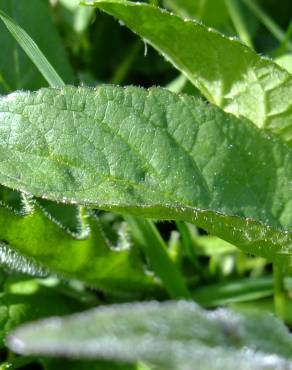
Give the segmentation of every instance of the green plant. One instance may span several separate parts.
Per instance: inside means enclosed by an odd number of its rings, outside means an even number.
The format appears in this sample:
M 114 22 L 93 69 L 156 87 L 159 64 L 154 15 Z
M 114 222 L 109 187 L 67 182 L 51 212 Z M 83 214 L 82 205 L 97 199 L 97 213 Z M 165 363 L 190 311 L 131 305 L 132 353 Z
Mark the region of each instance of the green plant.
M 288 324 L 292 323 L 288 293 L 291 285 L 292 167 L 292 76 L 283 66 L 289 65 L 291 26 L 284 32 L 259 6 L 247 1 L 232 0 L 220 1 L 220 14 L 213 20 L 215 1 L 165 1 L 165 7 L 174 11 L 177 15 L 158 7 L 156 2 L 148 4 L 115 0 L 83 1 L 80 8 L 77 2 L 59 1 L 54 7 L 41 0 L 31 2 L 4 0 L 0 10 L 0 41 L 8 52 L 0 61 L 0 197 L 0 259 L 3 266 L 0 317 L 4 329 L 0 334 L 3 348 L 10 347 L 1 368 L 19 368 L 37 363 L 44 368 L 157 369 L 198 369 L 292 369 L 291 337 L 283 323 L 265 311 L 273 311 Z M 130 73 L 151 84 L 156 71 L 136 67 L 134 62 L 143 57 L 142 43 L 103 13 L 116 17 L 156 50 L 179 71 L 179 75 L 165 63 L 160 65 L 161 84 L 167 86 L 148 88 L 102 84 L 96 79 L 127 85 Z M 95 46 L 107 58 L 105 41 L 98 39 L 102 33 L 100 29 L 88 31 L 95 7 L 99 9 L 97 25 L 116 36 L 121 45 L 131 44 L 124 53 L 122 47 L 109 51 L 121 61 L 108 78 L 107 65 L 98 60 L 94 67 Z M 248 15 L 257 27 L 262 22 L 280 43 L 273 52 L 276 62 L 252 51 L 254 35 L 249 34 Z M 66 318 L 31 323 L 12 330 L 24 322 L 46 317 L 83 311 L 88 308 L 93 310 Z M 226 309 L 209 312 L 198 307 L 192 300 L 206 307 L 231 304 L 236 313 Z M 230 35 L 234 28 L 245 43 L 197 22 L 196 17 Z M 70 65 L 52 16 L 57 23 L 72 60 Z M 169 224 L 156 222 L 174 219 L 169 240 L 163 235 Z M 158 68 L 161 58 L 151 49 L 150 56 Z M 36 29 L 32 20 L 34 11 L 40 15 Z M 189 301 L 163 303 L 168 299 Z M 57 356 L 73 357 L 69 362 Z M 14 352 L 31 356 L 15 357 Z M 44 39 L 50 33 L 51 44 Z

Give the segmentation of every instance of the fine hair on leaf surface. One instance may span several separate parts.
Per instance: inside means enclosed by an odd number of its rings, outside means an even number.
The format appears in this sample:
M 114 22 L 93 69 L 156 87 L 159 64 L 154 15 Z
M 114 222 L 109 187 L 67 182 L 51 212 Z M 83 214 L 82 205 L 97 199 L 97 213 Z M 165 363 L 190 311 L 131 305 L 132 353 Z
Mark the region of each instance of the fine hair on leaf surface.
M 95 89 L 67 87 L 60 89 L 44 89 L 34 93 L 14 93 L 0 99 L 0 115 L 2 142 L 0 150 L 5 161 L 0 164 L 0 182 L 7 186 L 55 201 L 95 206 L 104 209 L 163 219 L 180 219 L 196 223 L 207 231 L 241 247 L 245 251 L 281 261 L 289 270 L 290 266 L 289 251 L 291 240 L 291 149 L 279 139 L 263 132 L 244 119 L 239 119 L 205 103 L 199 99 L 184 95 L 178 96 L 165 90 L 156 88 L 145 90 L 133 87 L 123 88 L 111 86 L 102 86 Z
M 285 324 L 292 325 L 292 253 L 292 119 L 291 41 L 290 0 L 259 2 L 248 0 L 150 0 L 142 3 L 123 0 L 84 0 L 81 7 L 78 0 L 0 0 L 0 199 L 0 369 L 83 370 L 281 370 L 292 369 L 292 336 Z

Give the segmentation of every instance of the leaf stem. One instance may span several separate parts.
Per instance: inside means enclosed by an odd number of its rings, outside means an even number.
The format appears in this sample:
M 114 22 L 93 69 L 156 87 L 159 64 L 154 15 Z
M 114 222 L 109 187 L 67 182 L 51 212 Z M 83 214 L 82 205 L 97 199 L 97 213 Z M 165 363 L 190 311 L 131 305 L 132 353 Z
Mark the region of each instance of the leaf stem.
M 152 221 L 138 217 L 127 216 L 125 218 L 131 229 L 134 237 L 141 246 L 145 254 L 146 255 L 153 270 L 162 281 L 170 295 L 170 297 L 174 299 L 181 298 L 188 298 L 192 297 L 180 272 L 167 253 L 167 247 L 154 224 Z
M 285 317 L 285 296 L 284 281 L 284 277 L 283 272 L 280 266 L 275 263 L 273 265 L 274 285 L 274 307 L 276 315 L 283 319 L 284 321 Z
M 182 244 L 185 250 L 185 251 L 190 259 L 197 272 L 202 270 L 201 269 L 200 264 L 199 264 L 197 256 L 190 233 L 188 227 L 185 222 L 181 221 L 177 221 L 176 224 L 181 236 L 182 240 Z

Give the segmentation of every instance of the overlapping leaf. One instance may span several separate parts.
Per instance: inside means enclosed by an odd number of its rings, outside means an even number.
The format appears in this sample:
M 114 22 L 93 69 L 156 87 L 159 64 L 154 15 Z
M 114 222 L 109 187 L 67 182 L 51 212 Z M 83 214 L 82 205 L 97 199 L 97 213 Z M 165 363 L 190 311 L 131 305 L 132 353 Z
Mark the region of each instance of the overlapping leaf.
M 138 297 L 146 292 L 152 292 L 156 289 L 153 279 L 146 274 L 138 252 L 133 248 L 125 250 L 118 250 L 108 245 L 95 215 L 88 215 L 86 219 L 87 232 L 74 235 L 55 221 L 45 216 L 46 211 L 35 201 L 31 201 L 29 205 L 33 208 L 29 214 L 18 214 L 4 206 L 0 207 L 0 239 L 6 243 L 0 252 L 5 264 L 10 268 L 30 273 L 30 267 L 33 274 L 41 274 L 47 270 L 68 278 L 78 279 L 92 286 L 107 291 L 123 295 L 132 295 Z
M 59 202 L 75 203 L 162 219 L 181 219 L 196 223 L 210 233 L 228 241 L 251 253 L 280 261 L 290 268 L 292 207 L 291 198 L 292 168 L 292 151 L 280 140 L 264 133 L 245 120 L 236 118 L 193 97 L 175 95 L 163 89 L 146 90 L 130 87 L 125 89 L 109 86 L 103 86 L 97 89 L 67 87 L 60 89 L 43 89 L 34 93 L 16 93 L 0 98 L 0 153 L 2 160 L 0 164 L 0 182 L 6 186 Z M 8 234 L 10 220 L 3 213 L 3 232 Z M 54 261 L 54 251 L 49 251 L 50 257 Z M 49 230 L 45 224 L 40 223 L 39 227 Z M 35 249 L 30 247 L 26 249 L 27 254 Z M 40 251 L 39 258 L 44 258 L 44 252 Z M 23 248 L 19 242 L 19 251 Z
M 292 338 L 288 331 L 281 322 L 271 316 L 262 313 L 245 316 L 221 309 L 213 312 L 204 311 L 193 303 L 181 302 L 157 303 L 150 302 L 141 304 L 107 306 L 62 319 L 50 319 L 37 323 L 29 324 L 18 329 L 10 335 L 9 340 L 10 347 L 17 352 L 27 354 L 63 355 L 78 358 L 99 358 L 131 363 L 140 360 L 163 369 L 190 370 L 196 369 L 201 370 L 211 369 L 242 370 L 250 369 L 259 370 L 278 369 L 276 370 L 292 369 Z
M 159 51 L 177 68 L 183 72 L 201 91 L 209 100 L 225 110 L 239 116 L 247 117 L 258 126 L 268 129 L 275 133 L 290 144 L 292 143 L 292 107 L 291 103 L 292 87 L 292 78 L 290 74 L 279 66 L 266 58 L 261 57 L 238 40 L 230 39 L 203 25 L 191 20 L 184 20 L 156 7 L 138 3 L 119 0 L 96 0 L 83 3 L 91 4 L 123 21 L 126 25 Z

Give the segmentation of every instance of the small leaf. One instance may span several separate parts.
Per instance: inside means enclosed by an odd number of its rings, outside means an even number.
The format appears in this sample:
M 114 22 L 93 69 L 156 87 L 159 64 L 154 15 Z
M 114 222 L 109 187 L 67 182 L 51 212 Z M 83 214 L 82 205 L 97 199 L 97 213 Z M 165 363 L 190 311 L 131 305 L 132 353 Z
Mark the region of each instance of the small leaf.
M 292 83 L 292 76 L 285 70 L 269 59 L 261 57 L 238 40 L 230 39 L 219 33 L 195 21 L 180 18 L 158 8 L 146 4 L 116 0 L 96 0 L 83 4 L 90 4 L 116 17 L 122 21 L 132 30 L 141 36 L 144 40 L 155 48 L 178 69 L 186 75 L 195 86 L 199 88 L 209 101 L 229 112 L 239 116 L 247 117 L 258 126 L 270 130 L 292 145 L 292 110 L 291 105 Z
M 182 302 L 132 304 L 109 306 L 102 307 L 65 318 L 54 318 L 20 327 L 9 336 L 8 344 L 13 351 L 24 354 L 67 356 L 75 358 L 98 358 L 132 363 L 140 360 L 163 369 L 190 370 L 201 370 L 211 369 L 242 370 L 292 369 L 292 338 L 285 326 L 271 315 L 260 313 L 251 313 L 247 316 L 221 309 L 212 312 L 204 311 L 193 302 Z
M 0 98 L 0 156 L 0 183 L 9 187 L 62 203 L 77 203 L 125 213 L 160 219 L 177 219 L 191 222 L 246 251 L 278 262 L 291 271 L 292 181 L 292 150 L 280 140 L 263 132 L 244 119 L 239 119 L 203 102 L 199 99 L 185 95 L 179 96 L 162 89 L 121 88 L 110 86 L 102 86 L 97 89 L 67 87 L 60 89 L 43 89 L 35 93 L 19 92 Z M 26 245 L 26 254 L 35 251 L 35 257 L 55 264 L 62 270 L 62 261 L 55 257 L 53 250 L 45 249 L 46 253 L 38 247 L 32 248 Z M 24 227 L 30 219 L 10 221 L 3 209 L 2 238 L 9 237 L 8 231 L 16 221 Z M 41 228 L 40 237 L 51 232 L 36 212 L 37 223 Z M 66 246 L 63 251 L 57 239 L 55 244 L 70 258 L 71 252 Z M 86 249 L 79 249 L 80 242 L 72 245 L 87 255 Z M 12 238 L 19 239 L 19 234 L 11 229 Z M 92 244 L 89 255 L 98 253 Z M 17 249 L 23 253 L 20 239 Z M 61 233 L 53 230 L 51 238 Z

